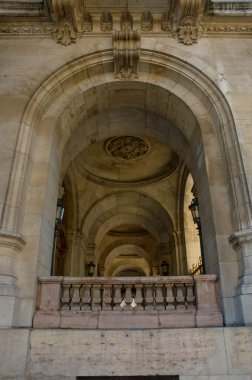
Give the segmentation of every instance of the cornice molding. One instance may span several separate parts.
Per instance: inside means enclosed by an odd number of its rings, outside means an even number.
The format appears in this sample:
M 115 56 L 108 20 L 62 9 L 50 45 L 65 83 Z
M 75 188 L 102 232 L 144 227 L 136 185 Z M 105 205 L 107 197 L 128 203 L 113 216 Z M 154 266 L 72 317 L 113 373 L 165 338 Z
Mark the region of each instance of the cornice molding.
M 163 35 L 176 38 L 181 43 L 188 45 L 195 43 L 200 37 L 217 36 L 232 36 L 243 37 L 252 35 L 252 14 L 242 16 L 237 10 L 237 15 L 233 10 L 230 14 L 222 13 L 216 16 L 212 13 L 211 9 L 221 9 L 228 4 L 230 9 L 238 9 L 232 0 L 224 3 L 211 0 L 182 0 L 170 1 L 168 5 L 159 8 L 153 6 L 142 10 L 133 6 L 131 12 L 123 10 L 119 7 L 89 7 L 85 8 L 81 0 L 47 0 L 44 4 L 44 14 L 48 16 L 38 17 L 26 16 L 21 18 L 6 16 L 0 12 L 0 36 L 48 36 L 52 36 L 58 44 L 68 45 L 85 36 L 111 36 L 112 30 L 121 31 L 125 29 L 125 15 L 130 16 L 130 29 L 136 31 L 140 36 L 149 37 Z M 248 1 L 248 7 L 252 7 L 252 1 Z
M 26 242 L 23 236 L 13 231 L 9 231 L 2 229 L 0 229 L 0 247 L 4 248 L 8 248 L 13 249 L 17 252 L 21 252 Z
M 57 26 L 52 22 L 0 22 L 0 38 L 8 36 L 15 37 L 20 35 L 33 37 L 40 36 L 56 38 Z M 214 36 L 219 37 L 225 36 L 248 37 L 252 37 L 252 20 L 250 21 L 244 22 L 232 20 L 232 22 L 202 22 L 200 26 L 201 34 L 201 38 Z M 166 26 L 163 23 L 159 30 L 151 31 L 152 32 L 141 31 L 140 35 L 145 37 L 162 36 L 162 35 L 170 38 L 174 37 L 171 30 L 171 25 L 167 23 Z M 103 27 L 105 29 L 99 31 L 95 30 L 88 32 L 76 32 L 76 40 L 83 37 L 94 36 L 111 36 L 112 29 Z

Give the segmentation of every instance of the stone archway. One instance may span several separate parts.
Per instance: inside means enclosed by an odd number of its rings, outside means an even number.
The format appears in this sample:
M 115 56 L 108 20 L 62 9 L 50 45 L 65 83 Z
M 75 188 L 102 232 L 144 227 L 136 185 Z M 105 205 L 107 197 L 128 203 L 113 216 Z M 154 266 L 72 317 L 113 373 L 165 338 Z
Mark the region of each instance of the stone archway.
M 251 227 L 251 208 L 245 175 L 238 146 L 231 112 L 225 98 L 208 77 L 191 65 L 170 55 L 152 53 L 143 49 L 140 64 L 140 76 L 137 81 L 127 82 L 114 80 L 112 68 L 112 53 L 109 51 L 84 57 L 68 65 L 52 75 L 34 95 L 27 108 L 22 120 L 3 219 L 2 228 L 8 231 L 24 233 L 27 243 L 22 253 L 28 260 L 20 259 L 19 283 L 23 282 L 21 273 L 28 273 L 27 261 L 32 269 L 29 280 L 22 287 L 21 301 L 32 314 L 35 289 L 35 278 L 37 274 L 48 274 L 51 253 L 55 205 L 58 187 L 68 166 L 78 150 L 68 150 L 72 134 L 84 125 L 87 132 L 92 126 L 94 119 L 104 115 L 110 107 L 109 103 L 104 105 L 104 92 L 130 90 L 140 97 L 127 98 L 126 107 L 136 105 L 148 112 L 158 140 L 168 143 L 176 153 L 180 155 L 192 173 L 197 186 L 200 203 L 208 206 L 202 214 L 203 235 L 208 257 L 208 271 L 220 273 L 223 301 L 226 318 L 233 313 L 233 307 L 229 301 L 230 297 L 235 297 L 235 291 L 238 281 L 238 275 L 232 279 L 226 275 L 226 264 L 237 272 L 236 254 L 229 258 L 228 236 L 237 229 Z M 117 135 L 120 122 L 114 124 L 114 129 L 101 130 L 96 122 L 96 140 Z M 140 124 L 137 132 L 151 134 L 150 128 Z M 86 147 L 90 144 L 95 135 L 86 133 Z M 219 192 L 229 192 L 228 200 L 219 198 Z M 20 323 L 26 326 L 28 318 Z M 230 319 L 226 323 L 235 323 L 234 319 Z M 111 100 L 116 102 L 116 94 Z

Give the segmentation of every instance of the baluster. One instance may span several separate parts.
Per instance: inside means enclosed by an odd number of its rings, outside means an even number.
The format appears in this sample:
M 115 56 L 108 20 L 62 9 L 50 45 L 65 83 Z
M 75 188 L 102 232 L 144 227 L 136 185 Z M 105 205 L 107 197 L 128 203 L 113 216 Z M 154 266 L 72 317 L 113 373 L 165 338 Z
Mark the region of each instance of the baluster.
M 194 288 L 194 284 L 190 283 L 186 284 L 185 283 L 186 291 L 186 308 L 189 309 L 194 309 L 196 308 L 195 301 Z
M 103 291 L 102 306 L 102 310 L 108 311 L 112 310 L 113 303 L 112 302 L 112 285 L 105 284 L 104 286 L 103 284 Z
M 143 287 L 140 283 L 140 285 L 135 285 L 135 301 L 137 305 L 137 309 L 139 310 L 143 310 L 144 308 L 143 291 Z
M 93 285 L 87 284 L 83 284 L 81 294 L 82 292 L 82 297 L 80 302 L 80 306 L 81 310 L 88 311 L 92 310 L 91 309 L 91 286 Z
M 153 310 L 155 306 L 154 291 L 154 285 L 145 285 L 145 310 Z
M 185 288 L 184 284 L 175 284 L 176 290 L 176 309 L 184 309 L 186 308 L 185 301 L 186 300 L 185 295 Z
M 164 298 L 164 289 L 162 284 L 155 284 L 155 309 L 158 310 L 163 310 L 165 309 Z
M 132 285 L 126 284 L 128 285 L 124 285 L 125 292 L 124 296 L 124 300 L 126 304 L 125 309 L 127 306 L 127 308 L 131 305 L 132 299 Z
M 92 311 L 96 311 L 101 310 L 102 299 L 101 294 L 102 296 L 102 290 L 101 285 L 97 284 L 95 284 L 92 286 L 91 295 L 91 307 Z
M 71 310 L 80 310 L 80 285 L 78 284 L 72 284 L 71 293 L 72 294 L 71 301 Z
M 70 292 L 71 284 L 62 284 L 62 289 L 61 306 L 61 310 L 70 310 Z
M 171 283 L 169 284 L 165 284 L 166 292 L 166 310 L 173 310 L 175 309 L 175 305 L 174 301 L 175 299 L 173 289 L 173 284 Z
M 113 310 L 121 310 L 120 303 L 121 305 L 122 299 L 122 285 L 116 284 L 114 285 L 113 286 Z

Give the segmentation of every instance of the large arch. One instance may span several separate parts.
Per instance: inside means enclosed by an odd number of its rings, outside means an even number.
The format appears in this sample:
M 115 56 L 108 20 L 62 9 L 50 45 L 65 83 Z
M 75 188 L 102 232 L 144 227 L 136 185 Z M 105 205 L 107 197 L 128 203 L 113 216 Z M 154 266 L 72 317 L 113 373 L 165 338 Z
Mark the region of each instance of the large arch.
M 152 111 L 161 116 L 156 136 L 162 140 L 174 144 L 174 150 L 180 154 L 191 171 L 197 186 L 200 203 L 209 205 L 202 214 L 202 225 L 205 244 L 208 249 L 208 269 L 220 273 L 223 302 L 227 323 L 237 323 L 232 302 L 238 282 L 237 261 L 235 253 L 229 253 L 228 237 L 233 231 L 251 227 L 251 204 L 233 119 L 228 103 L 222 93 L 206 75 L 189 63 L 169 55 L 142 50 L 139 79 L 129 84 L 139 90 L 138 83 L 145 88 L 146 94 L 145 101 L 153 97 L 153 90 L 164 99 L 171 99 L 166 103 L 158 102 Z M 111 50 L 83 57 L 70 63 L 52 75 L 35 93 L 28 105 L 22 119 L 2 222 L 2 230 L 24 233 L 27 243 L 20 259 L 19 282 L 21 277 L 20 273 L 28 273 L 28 267 L 33 269 L 22 285 L 21 304 L 28 311 L 20 325 L 28 325 L 34 308 L 35 278 L 37 274 L 48 274 L 53 236 L 54 213 L 59 183 L 63 175 L 62 164 L 64 149 L 75 129 L 93 116 L 100 114 L 98 97 L 100 93 L 95 90 L 101 86 L 105 88 L 113 83 L 117 88 L 124 87 L 126 83 L 113 79 L 113 59 Z M 227 264 L 237 275 L 232 279 L 225 274 Z M 217 195 L 220 191 L 229 193 L 227 201 Z M 174 134 L 184 137 L 177 146 L 175 142 Z M 183 111 L 188 113 L 188 123 L 182 117 Z M 37 178 L 42 169 L 45 178 Z M 75 113 L 76 109 L 82 109 L 81 113 Z M 182 140 L 186 144 L 186 148 L 181 145 Z M 59 117 L 67 110 L 63 118 Z M 87 136 L 87 143 L 92 138 Z M 71 118 L 71 106 L 73 111 Z

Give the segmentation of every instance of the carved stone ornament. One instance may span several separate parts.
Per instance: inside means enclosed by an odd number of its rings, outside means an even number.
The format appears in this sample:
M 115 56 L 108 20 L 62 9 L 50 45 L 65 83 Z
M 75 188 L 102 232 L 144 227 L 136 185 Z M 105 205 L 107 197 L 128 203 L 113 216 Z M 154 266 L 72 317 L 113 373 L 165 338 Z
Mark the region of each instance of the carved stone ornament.
M 105 11 L 105 12 L 102 13 L 101 20 L 101 30 L 105 32 L 111 31 L 113 28 L 113 20 L 112 16 L 110 12 Z
M 78 8 L 79 4 L 77 0 L 52 0 L 53 9 L 56 18 L 57 26 L 57 31 L 55 35 L 57 42 L 62 44 L 66 46 L 72 43 L 76 42 L 78 27 L 79 26 L 76 21 L 76 13 L 75 13 Z
M 116 78 L 123 79 L 133 79 L 138 77 L 138 65 L 140 53 L 140 36 L 138 31 L 127 30 L 113 31 L 113 41 L 114 63 L 114 73 Z
M 147 11 L 144 11 L 141 18 L 141 27 L 142 31 L 147 32 L 148 32 L 152 31 L 153 27 L 153 18 L 151 12 Z
M 192 43 L 197 42 L 198 34 L 198 29 L 195 25 L 195 20 L 194 18 L 190 16 L 185 16 L 180 22 L 180 26 L 178 29 L 178 35 L 179 41 L 187 45 L 191 45 Z
M 131 14 L 128 10 L 127 10 L 123 12 L 121 18 L 121 29 L 128 30 L 126 29 L 131 30 L 132 30 L 133 26 L 133 18 Z
M 177 0 L 177 6 L 174 19 L 173 30 L 177 35 L 180 42 L 185 44 L 190 45 L 197 42 L 199 33 L 198 20 L 202 4 L 202 0 Z
M 135 136 L 118 136 L 120 137 L 115 137 L 108 140 L 105 146 L 105 149 L 108 154 L 116 158 L 123 160 L 133 160 L 141 158 L 150 152 L 151 148 L 150 144 L 148 140 L 141 137 Z
M 170 12 L 170 8 L 168 9 L 162 14 L 161 21 L 161 28 L 162 30 L 167 32 L 171 31 L 170 13 Z
M 93 28 L 92 17 L 89 12 L 84 12 L 83 19 L 83 32 L 91 32 Z
M 190 45 L 197 42 L 199 38 L 216 35 L 221 36 L 251 36 L 252 32 L 251 20 L 252 10 L 252 0 L 241 0 L 237 1 L 227 0 L 163 0 L 163 6 L 158 6 L 158 11 L 151 6 L 147 11 L 143 6 L 141 11 L 139 5 L 131 6 L 131 13 L 128 9 L 121 13 L 120 21 L 118 18 L 118 7 L 110 8 L 101 3 L 108 4 L 109 0 L 98 1 L 99 5 L 96 10 L 91 5 L 86 9 L 84 0 L 54 0 L 0 1 L 0 35 L 53 36 L 56 41 L 63 45 L 68 45 L 76 42 L 78 38 L 91 34 L 111 32 L 113 28 L 113 19 L 120 22 L 119 29 L 133 31 L 133 21 L 140 26 L 140 30 L 149 34 L 164 32 L 175 37 L 180 42 L 186 45 Z M 155 29 L 153 32 L 153 14 L 155 14 Z M 127 71 L 120 76 L 131 77 Z M 22 13 L 26 17 L 19 17 Z M 126 71 L 124 65 L 122 71 Z M 110 12 L 104 10 L 109 8 Z
M 76 42 L 77 34 L 73 27 L 70 23 L 65 20 L 63 20 L 58 24 L 57 37 L 57 43 L 59 43 L 65 46 Z

